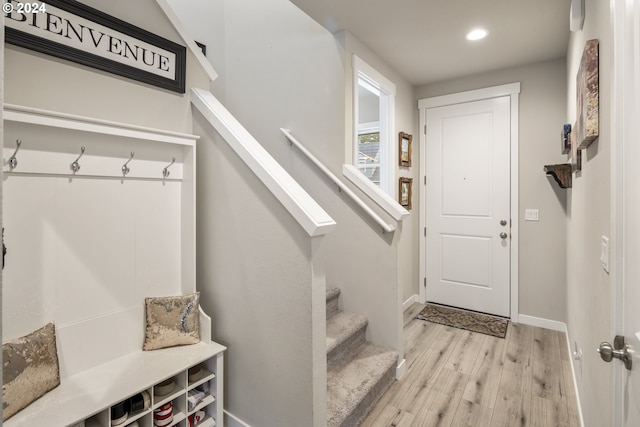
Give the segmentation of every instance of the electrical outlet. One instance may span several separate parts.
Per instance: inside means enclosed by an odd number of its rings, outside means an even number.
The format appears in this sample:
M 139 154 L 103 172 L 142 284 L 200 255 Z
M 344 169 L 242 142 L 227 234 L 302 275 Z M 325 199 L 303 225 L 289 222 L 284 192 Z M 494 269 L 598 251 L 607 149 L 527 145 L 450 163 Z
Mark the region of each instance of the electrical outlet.
M 539 221 L 539 210 L 537 209 L 525 209 L 525 221 Z

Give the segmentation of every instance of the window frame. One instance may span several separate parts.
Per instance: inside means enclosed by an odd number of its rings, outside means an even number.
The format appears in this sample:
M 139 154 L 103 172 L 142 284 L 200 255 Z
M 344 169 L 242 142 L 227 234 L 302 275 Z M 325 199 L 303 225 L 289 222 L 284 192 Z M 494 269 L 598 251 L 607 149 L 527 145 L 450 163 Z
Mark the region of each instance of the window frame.
M 380 112 L 379 118 L 380 140 L 380 189 L 392 197 L 396 197 L 395 172 L 396 155 L 394 131 L 395 121 L 395 104 L 396 86 L 389 80 L 359 57 L 353 54 L 353 113 L 352 156 L 351 163 L 358 169 L 359 141 L 359 113 L 358 90 L 361 81 L 368 90 L 378 93 L 380 100 L 379 104 Z

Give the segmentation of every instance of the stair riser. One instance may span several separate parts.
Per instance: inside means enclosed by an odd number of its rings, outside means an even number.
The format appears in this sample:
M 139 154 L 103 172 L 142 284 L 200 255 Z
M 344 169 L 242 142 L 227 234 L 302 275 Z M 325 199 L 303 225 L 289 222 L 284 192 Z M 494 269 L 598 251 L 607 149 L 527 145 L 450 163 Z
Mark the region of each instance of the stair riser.
M 338 363 L 346 358 L 351 357 L 352 353 L 366 341 L 366 330 L 367 324 L 364 324 L 363 326 L 354 332 L 351 336 L 327 353 L 327 361 L 328 367 Z
M 360 402 L 358 405 L 340 425 L 340 427 L 351 427 L 360 425 L 382 396 L 395 380 L 395 365 L 389 368 L 382 378 L 378 382 Z
M 339 310 L 339 294 L 327 299 L 326 304 L 326 318 L 328 319 L 338 312 Z

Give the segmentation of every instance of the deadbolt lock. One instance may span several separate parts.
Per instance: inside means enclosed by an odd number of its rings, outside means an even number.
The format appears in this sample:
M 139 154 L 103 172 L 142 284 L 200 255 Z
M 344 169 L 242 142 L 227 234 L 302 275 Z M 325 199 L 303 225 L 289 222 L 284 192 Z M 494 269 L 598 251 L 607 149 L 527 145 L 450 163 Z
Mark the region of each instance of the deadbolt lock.
M 500 221 L 500 225 L 502 226 L 506 226 L 507 224 L 507 220 L 503 219 Z
M 501 232 L 499 236 L 500 236 L 501 239 L 506 239 L 508 236 L 509 235 L 505 232 Z

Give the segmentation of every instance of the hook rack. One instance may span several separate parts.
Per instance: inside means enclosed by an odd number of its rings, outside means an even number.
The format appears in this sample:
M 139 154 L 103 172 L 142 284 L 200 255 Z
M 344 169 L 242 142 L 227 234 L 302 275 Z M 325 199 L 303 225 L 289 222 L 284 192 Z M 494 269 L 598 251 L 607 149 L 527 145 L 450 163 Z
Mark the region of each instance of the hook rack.
M 81 154 L 77 157 L 75 161 L 71 163 L 70 167 L 73 172 L 73 173 L 77 173 L 80 169 L 80 165 L 78 162 L 80 159 L 84 154 L 85 150 L 85 146 L 81 146 Z
M 16 145 L 17 145 L 15 150 L 11 157 L 8 159 L 8 163 L 11 171 L 17 167 L 18 161 L 16 157 L 16 155 L 18 152 L 21 146 L 22 141 L 19 139 L 16 140 Z
M 123 176 L 126 176 L 130 171 L 130 167 L 129 169 L 128 164 L 134 157 L 134 152 L 132 152 L 131 151 L 129 160 L 125 163 L 124 164 L 121 169 L 123 174 Z
M 170 174 L 170 171 L 167 169 L 170 167 L 175 163 L 175 158 L 176 157 L 172 158 L 172 162 L 168 165 L 162 170 L 162 174 L 164 178 L 168 178 Z

